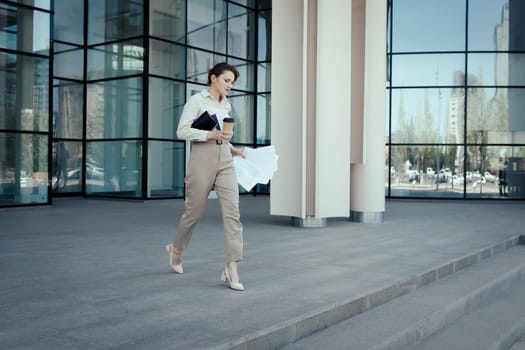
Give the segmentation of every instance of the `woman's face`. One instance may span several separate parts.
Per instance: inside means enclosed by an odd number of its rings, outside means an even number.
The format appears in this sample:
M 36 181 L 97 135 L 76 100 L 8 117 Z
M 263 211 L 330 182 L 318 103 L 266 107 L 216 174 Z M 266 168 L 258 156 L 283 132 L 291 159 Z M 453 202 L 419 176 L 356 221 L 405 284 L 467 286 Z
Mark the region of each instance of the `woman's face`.
M 211 87 L 213 88 L 223 96 L 227 96 L 230 91 L 232 87 L 235 80 L 235 76 L 233 72 L 227 70 L 218 76 L 212 75 L 211 78 Z

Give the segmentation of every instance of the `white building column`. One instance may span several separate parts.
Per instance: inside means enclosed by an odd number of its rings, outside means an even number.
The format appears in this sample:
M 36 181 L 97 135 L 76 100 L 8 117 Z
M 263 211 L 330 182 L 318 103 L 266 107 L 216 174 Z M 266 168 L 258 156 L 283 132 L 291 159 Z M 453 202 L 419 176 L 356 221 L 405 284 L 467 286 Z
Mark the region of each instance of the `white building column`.
M 386 38 L 387 4 L 386 0 L 353 0 L 352 27 L 352 118 L 351 172 L 350 220 L 361 222 L 382 222 L 385 209 L 385 106 L 386 58 Z
M 272 2 L 272 112 L 271 137 L 279 157 L 279 169 L 272 179 L 270 205 L 270 214 L 290 216 L 293 224 L 304 227 L 315 227 L 324 226 L 328 217 L 347 217 L 350 209 L 348 198 L 350 186 L 350 103 L 351 3 L 347 0 L 288 0 Z

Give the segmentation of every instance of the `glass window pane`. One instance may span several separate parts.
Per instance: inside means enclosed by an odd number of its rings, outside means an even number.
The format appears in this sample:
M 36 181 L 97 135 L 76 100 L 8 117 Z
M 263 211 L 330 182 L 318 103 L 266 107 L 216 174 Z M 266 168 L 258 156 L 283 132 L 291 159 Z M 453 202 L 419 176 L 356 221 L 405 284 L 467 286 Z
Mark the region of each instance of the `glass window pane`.
M 53 106 L 53 137 L 57 138 L 82 139 L 83 133 L 83 84 L 59 80 L 55 80 L 54 83 Z
M 240 76 L 236 81 L 233 87 L 234 89 L 247 91 L 254 92 L 256 87 L 255 84 L 255 70 L 257 67 L 255 63 L 250 63 L 242 60 L 234 59 L 230 59 L 229 63 L 236 67 L 239 72 Z
M 392 55 L 392 86 L 423 86 L 464 85 L 464 80 L 465 58 L 465 54 L 422 54 L 418 55 Z
M 525 51 L 525 2 L 517 0 L 511 0 L 509 3 L 510 7 L 509 12 L 509 51 Z
M 257 76 L 257 84 L 258 82 L 257 92 L 270 92 L 271 90 L 271 63 L 266 63 L 262 62 L 264 63 L 258 63 L 257 65 L 258 69 Z
M 228 98 L 232 106 L 232 116 L 235 120 L 235 126 L 233 132 L 232 143 L 235 144 L 239 143 L 246 144 L 254 144 L 254 119 L 255 115 L 254 110 L 254 95 L 239 94 L 233 91 Z
M 33 203 L 48 203 L 48 135 L 39 135 L 8 133 L 0 133 L 0 164 L 3 164 L 0 168 L 0 205 L 32 204 Z
M 51 8 L 51 0 L 11 0 L 18 3 L 23 4 L 30 6 L 32 6 L 43 9 L 48 10 L 52 9 Z
M 187 48 L 187 74 L 186 78 L 188 81 L 202 83 L 207 85 L 208 76 L 208 72 L 215 64 L 219 62 L 226 61 L 226 57 L 221 55 L 217 55 L 209 52 Z M 237 81 L 234 87 L 237 86 Z
M 177 197 L 182 197 L 184 193 L 185 159 L 184 142 L 173 142 L 149 141 L 148 176 L 148 198 Z
M 144 54 L 143 41 L 140 39 L 127 42 L 122 42 L 94 47 L 88 50 L 88 65 L 87 70 L 88 80 L 92 80 L 129 75 L 138 74 L 143 72 L 144 64 Z
M 257 144 L 271 144 L 271 94 L 261 94 L 257 96 L 257 141 L 256 139 Z
M 493 0 L 489 1 L 485 0 L 469 0 L 469 33 L 468 42 L 469 50 L 511 51 L 525 51 L 525 35 L 525 4 L 523 1 Z
M 436 51 L 465 51 L 465 33 L 466 7 L 465 0 L 397 0 L 392 3 L 393 21 L 392 34 L 393 32 L 392 46 L 393 52 Z
M 188 49 L 187 68 L 187 81 L 202 83 L 207 85 L 208 77 L 208 71 L 218 62 L 226 61 L 226 57 L 219 55 L 215 55 L 211 53 L 203 51 Z M 229 59 L 228 62 L 236 67 L 239 72 L 240 76 L 234 84 L 234 89 L 249 91 L 255 91 L 255 64 L 240 60 L 233 59 Z
M 53 151 L 52 155 L 53 159 L 52 178 L 52 188 L 54 193 L 60 193 L 81 192 L 82 176 L 82 142 L 53 142 Z
M 89 17 L 88 22 L 88 45 L 96 44 L 114 40 L 123 39 L 143 35 L 143 19 L 144 5 L 143 0 L 136 0 L 132 1 L 124 0 L 88 0 Z
M 88 84 L 87 91 L 87 139 L 120 138 L 129 138 L 142 137 L 142 78 L 131 78 Z
M 523 88 L 508 88 L 508 117 L 509 123 L 508 127 L 510 131 L 514 133 L 519 132 L 525 132 L 525 89 Z M 518 141 L 515 141 L 516 144 Z M 524 143 L 523 141 L 520 143 Z
M 84 64 L 83 49 L 74 46 L 66 45 L 55 43 L 54 62 L 54 77 L 68 78 L 70 79 L 83 80 L 83 70 Z
M 38 131 L 48 131 L 49 117 L 49 59 L 33 57 L 20 54 L 16 55 L 4 53 L 0 52 L 0 128 L 17 130 Z
M 272 1 L 270 0 L 257 0 L 257 3 L 258 9 L 262 10 L 265 9 L 271 9 L 272 7 Z
M 186 60 L 185 47 L 153 39 L 150 42 L 150 57 L 149 59 L 150 73 L 167 77 L 181 79 L 185 79 L 185 66 Z
M 140 141 L 101 141 L 97 142 L 88 142 L 86 156 L 86 193 L 110 196 L 132 198 L 142 198 L 142 147 Z
M 456 175 L 462 171 L 458 166 L 460 163 L 462 146 L 450 145 L 446 146 L 392 146 L 390 151 L 391 163 L 390 173 L 391 179 L 391 197 L 418 197 L 437 198 L 441 197 L 452 198 L 462 197 L 464 192 L 464 186 L 461 181 Z
M 221 53 L 226 53 L 227 24 L 226 17 L 227 8 L 224 0 L 194 0 L 188 1 L 187 36 L 187 40 L 189 45 Z
M 467 169 L 466 173 L 467 185 L 467 197 L 474 198 L 514 198 L 525 199 L 525 147 L 513 147 L 491 146 L 478 145 L 467 147 Z
M 256 0 L 233 0 L 231 1 L 247 7 L 254 8 L 256 3 Z
M 461 143 L 463 139 L 464 112 L 463 99 L 463 89 L 439 88 L 430 88 L 426 89 L 392 89 L 392 109 L 391 142 L 396 143 Z
M 385 138 L 385 143 L 388 143 L 390 140 L 390 124 L 391 120 L 390 109 L 390 102 L 391 104 L 390 97 L 390 90 L 387 90 L 385 94 L 385 134 L 384 132 Z
M 253 60 L 255 56 L 255 15 L 254 11 L 233 4 L 229 4 L 228 35 L 228 42 L 229 46 L 227 54 L 246 59 Z
M 258 48 L 258 61 L 267 61 L 271 60 L 271 42 L 272 32 L 271 28 L 272 24 L 271 19 L 272 11 L 260 11 L 258 19 L 258 38 L 257 42 Z
M 14 6 L 0 3 L 0 17 L 3 23 L 0 27 L 0 47 L 15 50 L 36 53 L 43 55 L 49 55 L 51 26 L 50 28 L 50 13 L 25 8 L 21 8 Z
M 185 5 L 186 1 L 180 0 L 171 1 L 159 0 L 150 0 L 150 28 L 149 33 L 153 36 L 160 37 L 171 41 L 185 43 L 185 20 L 186 12 Z
M 523 118 L 525 111 L 525 89 L 521 88 L 468 88 L 467 131 L 467 143 L 481 143 L 481 142 L 510 144 L 519 142 L 520 137 L 525 131 L 525 118 Z
M 470 85 L 525 86 L 525 54 L 482 53 L 476 54 L 468 54 L 468 84 Z
M 511 198 L 516 198 L 525 199 L 525 147 L 512 147 L 509 155 L 505 160 L 507 163 L 505 171 L 503 180 L 504 180 L 506 195 Z
M 84 38 L 83 32 L 84 30 L 84 0 L 68 0 L 66 1 L 55 1 L 54 11 L 55 9 L 54 20 L 54 39 L 68 42 L 76 44 L 83 44 Z
M 149 90 L 149 110 L 148 114 L 149 118 L 149 137 L 156 138 L 173 139 L 177 139 L 176 132 L 185 101 L 186 92 L 185 84 L 180 82 L 156 78 L 150 78 Z

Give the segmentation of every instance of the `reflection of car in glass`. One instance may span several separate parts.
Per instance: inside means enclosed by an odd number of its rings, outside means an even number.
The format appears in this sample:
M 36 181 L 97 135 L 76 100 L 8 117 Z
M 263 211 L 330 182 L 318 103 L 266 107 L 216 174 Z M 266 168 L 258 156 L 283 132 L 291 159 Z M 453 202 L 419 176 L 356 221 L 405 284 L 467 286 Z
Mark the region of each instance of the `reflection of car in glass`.
M 462 186 L 464 184 L 464 180 L 463 176 L 457 175 L 453 175 L 451 179 L 451 182 L 453 186 Z
M 429 175 L 435 175 L 435 171 L 430 167 L 429 166 L 426 170 L 426 174 Z
M 90 163 L 87 163 L 86 166 L 86 171 L 87 175 L 89 178 L 102 179 L 104 176 L 104 169 L 100 167 L 98 167 Z
M 68 170 L 67 173 L 67 178 L 72 179 L 76 179 L 80 178 L 81 170 L 80 168 L 75 168 L 77 169 Z
M 485 171 L 484 174 L 485 180 L 488 182 L 494 183 L 498 181 L 498 177 L 494 175 L 487 171 Z
M 98 167 L 90 163 L 86 163 L 86 173 L 88 178 L 95 179 L 102 179 L 104 176 L 104 169 L 100 167 Z M 76 179 L 80 178 L 81 174 L 81 170 L 80 168 L 76 168 L 71 170 L 67 171 L 67 177 L 71 179 Z
M 408 170 L 408 181 L 412 182 L 414 181 L 419 182 L 420 180 L 420 175 L 418 170 Z
M 30 177 L 24 176 L 25 177 L 20 177 L 20 184 L 28 184 L 33 181 L 32 180 Z
M 469 172 L 467 172 L 467 179 L 471 182 L 475 182 L 480 180 L 482 176 L 478 170 L 474 170 L 472 173 L 471 172 L 469 177 Z
M 436 177 L 436 181 L 442 183 L 448 182 L 449 178 L 451 178 L 452 174 L 452 173 L 449 168 L 440 169 Z

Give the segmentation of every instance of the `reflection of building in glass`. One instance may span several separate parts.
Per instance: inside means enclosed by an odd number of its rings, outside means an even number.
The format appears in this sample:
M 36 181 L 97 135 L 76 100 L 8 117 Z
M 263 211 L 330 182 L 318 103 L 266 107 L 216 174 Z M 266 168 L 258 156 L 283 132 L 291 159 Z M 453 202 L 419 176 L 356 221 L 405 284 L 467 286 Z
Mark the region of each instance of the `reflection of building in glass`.
M 450 93 L 448 121 L 449 127 L 449 134 L 451 134 L 455 143 L 461 143 L 463 138 L 464 118 L 464 87 L 453 87 Z M 459 171 L 463 171 L 464 153 L 462 147 L 456 147 L 456 155 L 454 163 L 454 167 Z M 454 71 L 453 84 L 456 86 L 460 85 L 464 80 L 464 73 L 460 71 Z
M 506 54 L 495 54 L 495 80 L 494 84 L 496 85 L 495 94 L 489 102 L 489 106 L 495 120 L 493 132 L 499 132 L 494 136 L 488 137 L 494 142 L 502 142 L 506 143 L 511 141 L 508 135 L 508 124 L 509 118 L 508 113 L 509 103 L 508 98 L 509 72 L 509 60 L 512 55 Z M 497 51 L 509 51 L 509 3 L 505 3 L 502 9 L 501 18 L 501 23 L 496 24 L 494 31 L 494 49 Z
M 508 24 L 509 28 L 508 43 L 509 51 L 523 51 L 525 44 L 525 2 L 522 0 L 510 0 L 509 5 Z M 525 97 L 522 89 L 512 89 L 508 92 L 511 94 L 509 101 L 509 130 L 512 132 L 519 131 L 521 135 L 519 142 L 524 142 L 522 135 L 525 133 L 525 119 L 522 112 L 525 111 Z M 524 85 L 520 83 L 525 75 L 525 65 L 521 54 L 509 54 L 508 73 L 510 85 Z M 518 135 L 514 135 L 516 138 Z

